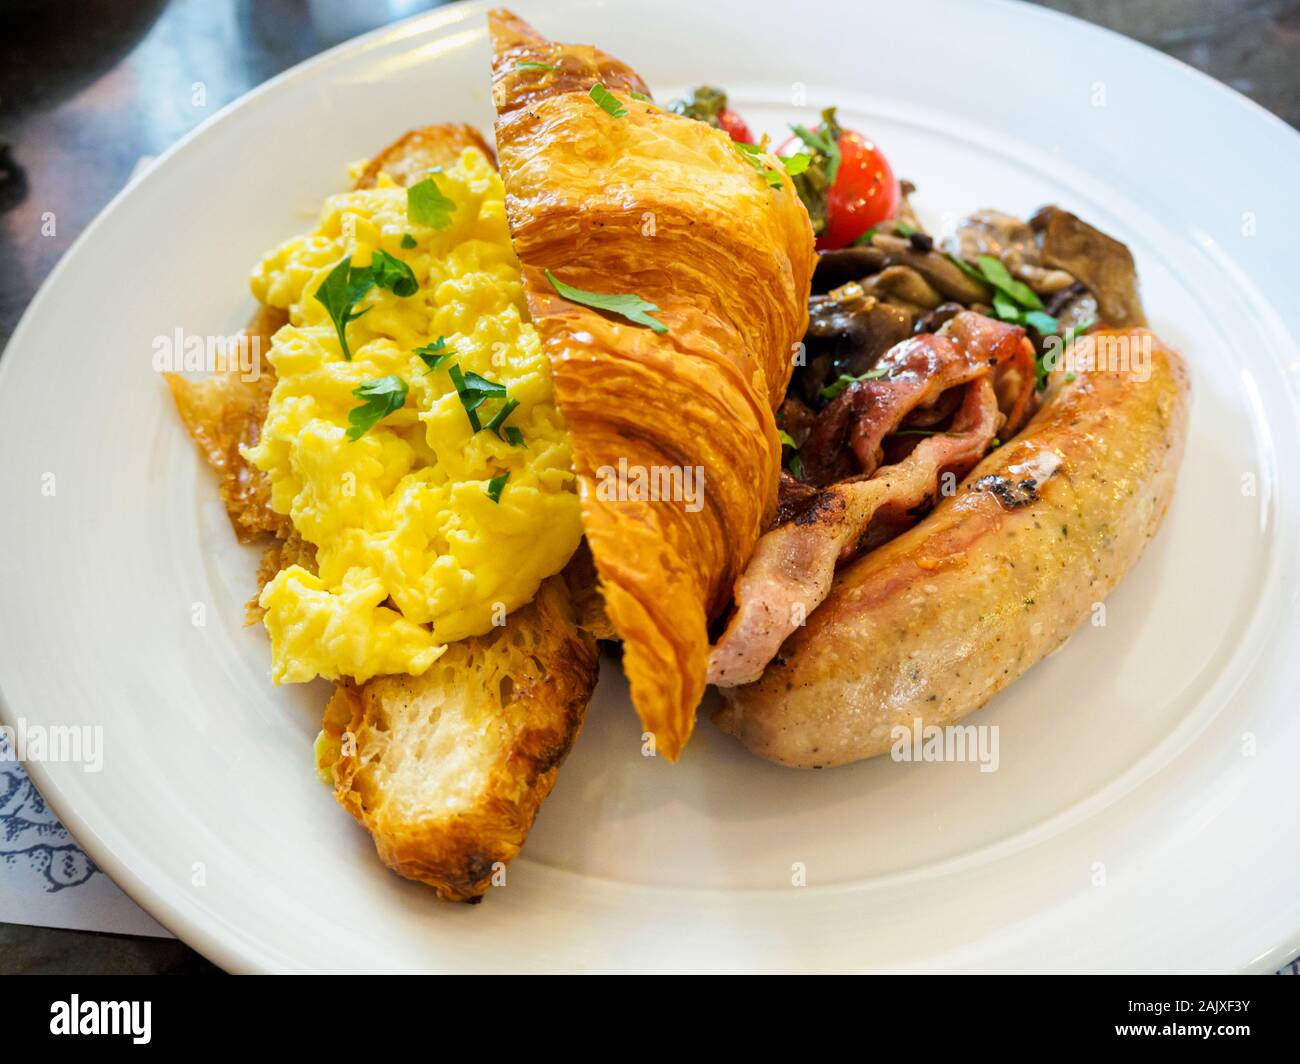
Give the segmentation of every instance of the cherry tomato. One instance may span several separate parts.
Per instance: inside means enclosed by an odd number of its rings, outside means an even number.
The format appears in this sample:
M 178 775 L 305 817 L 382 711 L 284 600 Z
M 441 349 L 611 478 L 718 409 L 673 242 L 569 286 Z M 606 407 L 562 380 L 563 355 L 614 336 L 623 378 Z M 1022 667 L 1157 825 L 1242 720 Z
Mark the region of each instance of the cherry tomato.
M 754 143 L 752 135 L 744 120 L 733 110 L 729 108 L 724 108 L 718 114 L 718 126 L 729 135 L 733 142 L 746 143 Z
M 900 194 L 899 184 L 886 158 L 873 142 L 856 131 L 843 130 L 839 140 L 841 159 L 835 181 L 828 194 L 826 228 L 815 244 L 820 251 L 847 247 L 870 228 L 894 216 L 899 206 Z M 803 146 L 798 137 L 791 137 L 778 148 L 779 155 L 792 154 Z

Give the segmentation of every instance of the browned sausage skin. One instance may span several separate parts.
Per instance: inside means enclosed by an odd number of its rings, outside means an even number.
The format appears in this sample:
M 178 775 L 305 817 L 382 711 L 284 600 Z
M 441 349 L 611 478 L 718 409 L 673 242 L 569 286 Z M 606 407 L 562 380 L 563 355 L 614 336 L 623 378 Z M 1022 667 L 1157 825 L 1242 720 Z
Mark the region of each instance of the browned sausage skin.
M 891 748 L 893 728 L 949 724 L 972 712 L 1064 641 L 1126 573 L 1155 533 L 1168 507 L 1185 444 L 1189 401 L 1188 377 L 1182 358 L 1144 329 L 1100 331 L 1092 335 L 1093 369 L 1072 360 L 1054 374 L 1043 408 L 1019 436 L 988 456 L 924 522 L 840 572 L 828 596 L 755 683 L 727 690 L 714 720 L 759 756 L 792 767 L 830 767 L 878 755 Z

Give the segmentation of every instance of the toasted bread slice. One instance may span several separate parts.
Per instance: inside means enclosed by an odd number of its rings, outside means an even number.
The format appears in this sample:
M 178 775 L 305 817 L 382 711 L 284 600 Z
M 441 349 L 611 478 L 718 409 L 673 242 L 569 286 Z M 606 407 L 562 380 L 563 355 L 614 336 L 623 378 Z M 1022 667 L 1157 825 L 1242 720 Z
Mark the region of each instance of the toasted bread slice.
M 451 644 L 443 657 L 422 677 L 382 676 L 360 686 L 340 685 L 328 706 L 317 746 L 318 769 L 333 782 L 336 799 L 372 834 L 381 861 L 399 874 L 430 885 L 445 900 L 478 901 L 491 885 L 504 883 L 504 868 L 517 854 L 581 727 L 599 669 L 595 640 L 577 627 L 574 608 L 562 575 L 545 580 L 533 602 L 510 615 L 505 625 L 491 634 Z
M 467 146 L 477 148 L 495 165 L 495 155 L 478 130 L 470 125 L 447 123 L 408 132 L 387 147 L 372 159 L 354 185 L 359 189 L 372 187 L 380 173 L 387 173 L 398 185 L 407 186 L 422 178 L 432 168 L 452 165 Z
M 236 365 L 197 381 L 170 372 L 164 375 L 182 419 L 208 464 L 219 474 L 221 496 L 239 540 L 245 543 L 267 532 L 283 539 L 293 531 L 289 516 L 277 514 L 270 506 L 270 484 L 266 475 L 243 459 L 239 446 L 257 444 L 275 382 L 274 371 L 264 356 L 270 349 L 272 335 L 289 320 L 286 313 L 278 308 L 264 306 L 259 308 L 242 334 L 258 353 L 258 372 L 249 380 Z

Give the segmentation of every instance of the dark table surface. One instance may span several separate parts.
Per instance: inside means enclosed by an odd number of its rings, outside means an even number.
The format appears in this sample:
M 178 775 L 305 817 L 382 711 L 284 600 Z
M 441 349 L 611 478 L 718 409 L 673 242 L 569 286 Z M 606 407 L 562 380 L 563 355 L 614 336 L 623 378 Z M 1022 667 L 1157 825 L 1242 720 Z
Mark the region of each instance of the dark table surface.
M 127 180 L 142 157 L 158 155 L 197 124 L 266 79 L 324 49 L 367 30 L 438 5 L 428 0 L 135 0 L 81 0 L 70 23 L 67 6 L 36 0 L 0 0 L 4 29 L 0 50 L 0 252 L 6 282 L 0 288 L 0 342 L 5 344 L 34 293 L 65 250 Z M 1300 129 L 1300 0 L 1040 0 L 1047 6 L 1117 30 L 1189 63 L 1247 95 Z M 0 924 L 0 972 L 200 973 L 217 970 L 181 943 Z M 42 236 L 42 219 L 50 211 L 58 219 L 54 236 Z

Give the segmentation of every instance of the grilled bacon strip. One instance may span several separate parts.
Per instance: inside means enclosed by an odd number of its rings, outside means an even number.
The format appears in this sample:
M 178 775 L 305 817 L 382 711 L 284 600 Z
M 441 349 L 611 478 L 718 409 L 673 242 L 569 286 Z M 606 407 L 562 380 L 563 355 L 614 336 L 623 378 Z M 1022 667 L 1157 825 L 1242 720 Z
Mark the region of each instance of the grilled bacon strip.
M 883 523 L 895 535 L 933 505 L 943 473 L 952 473 L 955 483 L 980 461 L 1003 420 L 988 374 L 964 386 L 965 396 L 949 433 L 927 437 L 901 463 L 883 468 L 875 477 L 845 481 L 820 490 L 798 516 L 763 536 L 736 588 L 736 611 L 710 656 L 709 682 L 726 687 L 757 681 L 785 640 L 828 595 L 837 565 L 857 556 L 874 521 Z
M 853 383 L 820 414 L 800 452 L 808 481 L 821 486 L 857 474 L 871 475 L 883 462 L 882 442 L 908 415 L 932 409 L 948 391 L 993 371 L 999 389 L 1014 396 L 1008 404 L 1008 433 L 1017 431 L 1026 419 L 1033 394 L 1034 355 L 1023 329 L 968 311 L 957 314 L 941 333 L 920 335 L 899 343 L 882 357 L 875 367 L 886 375 Z
M 780 523 L 761 538 L 734 591 L 736 606 L 727 628 L 710 653 L 708 679 L 717 686 L 733 686 L 756 681 L 783 643 L 828 595 L 836 568 L 907 529 L 934 505 L 945 473 L 959 479 L 978 463 L 1003 425 L 1009 433 L 1020 429 L 1034 398 L 1033 350 L 1022 329 L 968 311 L 957 315 L 941 333 L 920 335 L 896 345 L 877 363 L 885 375 L 854 383 L 824 411 L 800 454 L 851 451 L 863 472 L 817 490 L 794 482 L 783 484 Z M 960 403 L 948 431 L 921 439 L 901 461 L 883 467 L 885 439 L 911 417 L 947 407 L 953 397 Z M 818 471 L 837 468 L 837 462 L 825 462 Z

